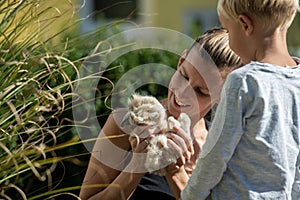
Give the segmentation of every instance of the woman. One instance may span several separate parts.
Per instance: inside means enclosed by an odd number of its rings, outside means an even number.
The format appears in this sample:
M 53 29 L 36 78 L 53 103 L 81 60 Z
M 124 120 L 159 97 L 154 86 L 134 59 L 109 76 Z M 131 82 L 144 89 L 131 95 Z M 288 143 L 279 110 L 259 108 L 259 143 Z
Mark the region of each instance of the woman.
M 176 164 L 171 164 L 165 168 L 166 173 L 165 177 L 147 173 L 140 169 L 143 165 L 138 157 L 147 151 L 148 140 L 151 139 L 147 127 L 143 127 L 143 134 L 149 137 L 144 136 L 137 140 L 135 137 L 129 137 L 128 131 L 120 127 L 120 123 L 126 112 L 121 109 L 112 112 L 104 126 L 95 145 L 86 174 L 80 196 L 83 199 L 152 199 L 156 198 L 161 199 L 171 199 L 178 198 L 181 191 L 185 186 L 197 161 L 198 155 L 205 140 L 207 132 L 207 128 L 203 117 L 209 112 L 214 104 L 218 102 L 222 84 L 228 73 L 241 65 L 240 59 L 229 49 L 227 32 L 222 29 L 216 28 L 206 32 L 196 40 L 189 51 L 185 50 L 179 60 L 176 73 L 172 77 L 169 87 L 168 98 L 162 101 L 168 115 L 177 118 L 181 112 L 187 113 L 191 119 L 191 131 L 193 139 L 193 143 L 191 143 L 189 138 L 180 127 L 175 127 L 174 131 L 168 133 L 168 143 L 176 150 L 187 149 L 190 151 L 182 152 Z M 117 146 L 119 151 L 110 151 L 112 145 Z M 128 160 L 124 158 L 128 158 L 128 154 L 132 154 Z M 110 160 L 107 164 L 102 161 L 104 161 Z M 137 130 L 128 130 L 133 132 L 137 132 Z

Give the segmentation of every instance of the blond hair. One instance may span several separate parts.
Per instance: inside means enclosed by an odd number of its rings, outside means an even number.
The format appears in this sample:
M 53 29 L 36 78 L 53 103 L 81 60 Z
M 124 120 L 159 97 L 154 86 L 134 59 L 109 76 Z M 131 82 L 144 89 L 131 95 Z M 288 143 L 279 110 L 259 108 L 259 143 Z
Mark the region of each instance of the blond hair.
M 218 12 L 223 14 L 226 17 L 233 20 L 237 20 L 239 15 L 244 14 L 250 16 L 256 16 L 262 21 L 264 25 L 267 30 L 278 27 L 284 29 L 288 29 L 292 22 L 296 14 L 299 10 L 299 0 L 248 0 L 250 1 L 242 0 L 218 0 Z

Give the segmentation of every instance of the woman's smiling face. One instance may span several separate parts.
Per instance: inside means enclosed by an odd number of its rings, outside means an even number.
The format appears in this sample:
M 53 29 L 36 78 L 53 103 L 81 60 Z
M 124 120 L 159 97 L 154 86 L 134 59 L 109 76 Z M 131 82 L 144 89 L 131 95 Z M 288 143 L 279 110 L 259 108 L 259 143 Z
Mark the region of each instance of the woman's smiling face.
M 220 77 L 220 74 L 216 66 L 209 66 L 214 65 L 211 60 L 203 59 L 200 55 L 196 48 L 192 48 L 187 57 L 184 59 L 186 53 L 184 52 L 178 64 L 177 71 L 172 77 L 169 87 L 168 100 L 168 110 L 170 114 L 177 118 L 181 112 L 187 113 L 190 117 L 194 123 L 204 116 L 209 112 L 213 105 L 219 100 L 220 87 L 223 81 Z

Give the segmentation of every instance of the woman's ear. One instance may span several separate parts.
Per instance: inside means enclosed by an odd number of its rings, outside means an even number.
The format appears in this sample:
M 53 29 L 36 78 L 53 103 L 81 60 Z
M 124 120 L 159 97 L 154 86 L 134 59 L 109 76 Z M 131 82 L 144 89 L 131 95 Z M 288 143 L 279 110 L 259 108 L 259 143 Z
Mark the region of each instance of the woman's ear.
M 185 49 L 182 53 L 179 59 L 177 67 L 178 69 L 185 60 L 187 55 L 187 49 Z
M 247 36 L 251 35 L 253 31 L 253 22 L 251 18 L 248 16 L 243 14 L 238 16 L 238 20 L 241 26 L 242 26 L 242 30 L 244 31 Z

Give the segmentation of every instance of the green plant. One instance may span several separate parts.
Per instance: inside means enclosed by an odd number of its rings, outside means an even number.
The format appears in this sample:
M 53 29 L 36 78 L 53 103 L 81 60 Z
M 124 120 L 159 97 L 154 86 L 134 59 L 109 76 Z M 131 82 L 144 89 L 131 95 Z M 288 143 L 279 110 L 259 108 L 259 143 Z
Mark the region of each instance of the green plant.
M 74 34 L 81 19 L 66 25 L 56 32 L 48 32 L 68 12 L 52 6 L 44 6 L 51 1 L 45 0 L 21 0 L 19 1 L 0 1 L 0 43 L 1 47 L 0 56 L 0 161 L 0 198 L 9 199 L 48 199 L 52 198 L 59 199 L 76 198 L 82 181 L 89 156 L 82 143 L 86 142 L 79 139 L 72 120 L 72 102 L 73 88 L 77 81 L 79 67 L 84 60 L 89 58 L 90 50 L 96 45 L 94 41 L 102 41 L 111 34 L 119 31 L 118 25 L 127 21 L 125 20 L 116 21 L 84 35 Z M 121 73 L 139 64 L 150 61 L 143 60 L 151 58 L 154 63 L 160 60 L 166 60 L 167 64 L 173 65 L 177 60 L 174 55 L 146 50 L 133 52 L 118 59 L 104 72 L 102 83 L 100 80 L 96 104 L 98 115 L 101 124 L 101 117 L 105 118 L 110 111 L 107 107 L 108 103 L 104 103 L 113 88 L 113 84 L 120 77 Z M 144 91 L 150 89 L 155 95 L 159 95 L 156 91 L 155 86 L 145 86 Z M 69 4 L 72 11 L 76 10 L 69 0 L 64 0 Z M 72 179 L 70 182 L 65 179 Z
M 78 66 L 81 58 L 66 58 L 65 53 L 70 50 L 65 43 L 54 46 L 59 40 L 59 35 L 68 31 L 76 26 L 76 21 L 57 32 L 49 32 L 50 27 L 55 25 L 65 13 L 57 8 L 49 6 L 40 6 L 41 4 L 47 5 L 47 1 L 38 0 L 0 1 L 0 42 L 1 48 L 0 55 L 0 108 L 0 198 L 11 199 L 33 199 L 43 192 L 45 198 L 58 193 L 53 191 L 59 187 L 62 177 L 54 178 L 53 173 L 57 166 L 71 163 L 82 164 L 78 159 L 81 154 L 67 153 L 81 144 L 78 137 L 69 130 L 73 125 L 70 115 L 72 93 L 74 82 L 72 78 L 76 75 Z M 70 189 L 61 189 L 60 192 L 68 192 Z M 80 43 L 80 38 L 75 39 Z

